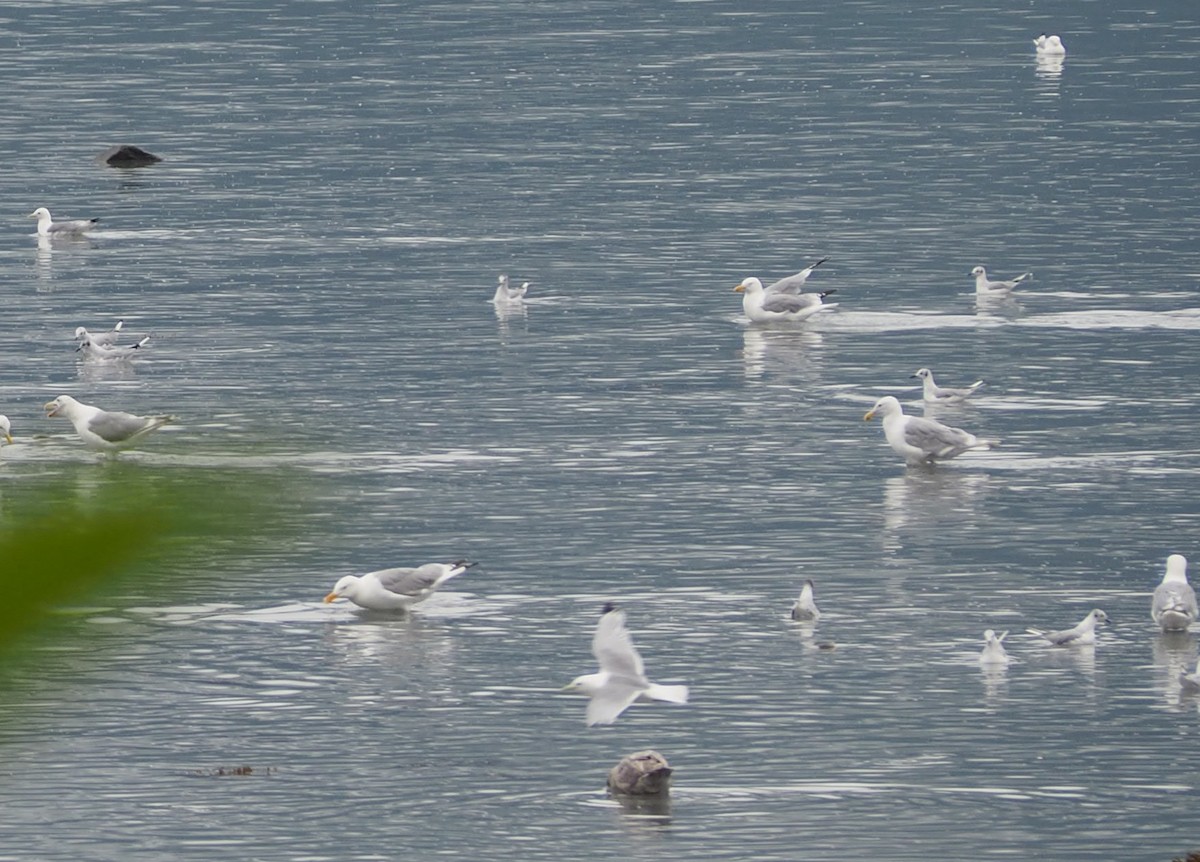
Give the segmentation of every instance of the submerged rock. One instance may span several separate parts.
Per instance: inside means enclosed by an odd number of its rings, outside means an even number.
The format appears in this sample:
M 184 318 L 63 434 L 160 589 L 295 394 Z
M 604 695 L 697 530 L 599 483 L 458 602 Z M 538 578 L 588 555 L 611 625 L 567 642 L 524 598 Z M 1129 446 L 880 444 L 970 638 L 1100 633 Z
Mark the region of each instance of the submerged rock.
M 626 756 L 609 772 L 607 784 L 609 792 L 631 795 L 663 795 L 668 793 L 672 770 L 664 756 L 654 750 L 644 750 Z
M 98 156 L 98 160 L 111 167 L 124 168 L 132 168 L 148 166 L 159 162 L 163 159 L 134 145 L 120 145 L 111 147 Z

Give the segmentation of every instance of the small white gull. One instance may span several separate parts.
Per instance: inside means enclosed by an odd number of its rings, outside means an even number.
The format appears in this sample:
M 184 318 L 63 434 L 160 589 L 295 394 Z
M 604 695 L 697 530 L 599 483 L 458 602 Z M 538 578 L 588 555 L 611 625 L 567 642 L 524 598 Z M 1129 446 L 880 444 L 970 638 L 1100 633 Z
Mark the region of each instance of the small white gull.
M 1007 635 L 1007 631 L 1003 632 L 998 635 L 991 629 L 987 629 L 984 633 L 985 644 L 978 659 L 980 665 L 986 667 L 992 667 L 1007 666 L 1011 660 L 1003 646 L 1003 641 Z
M 86 359 L 100 361 L 127 360 L 140 351 L 150 342 L 152 336 L 146 336 L 135 343 L 126 345 L 108 344 L 100 344 L 89 338 L 82 340 L 76 348 L 76 352 L 81 352 Z
M 996 296 L 1009 295 L 1018 284 L 1032 278 L 1032 272 L 1027 272 L 1011 280 L 990 280 L 984 267 L 980 265 L 973 268 L 969 274 L 975 278 L 977 295 Z
M 118 321 L 111 330 L 94 334 L 82 326 L 76 328 L 74 335 L 77 342 L 89 341 L 93 344 L 108 346 L 116 343 L 125 336 L 122 331 L 124 324 L 123 319 Z
M 509 275 L 503 274 L 498 277 L 498 285 L 491 302 L 499 304 L 510 302 L 523 302 L 531 282 L 526 281 L 519 287 L 510 287 Z
M 979 380 L 966 387 L 959 388 L 938 386 L 934 380 L 931 370 L 927 368 L 919 368 L 911 377 L 923 380 L 923 398 L 927 403 L 936 404 L 952 404 L 961 402 L 968 398 L 980 387 L 984 385 L 984 380 Z
M 49 210 L 44 207 L 40 207 L 28 215 L 29 217 L 38 219 L 37 232 L 39 236 L 70 235 L 77 235 L 85 233 L 93 228 L 99 220 L 98 218 L 53 222 Z
M 1096 642 L 1095 628 L 1098 623 L 1106 623 L 1108 618 L 1104 611 L 1099 609 L 1094 609 L 1079 623 L 1070 629 L 1048 632 L 1043 630 L 1031 628 L 1027 629 L 1028 633 L 1039 637 L 1053 645 L 1060 646 L 1092 645 Z
M 625 612 L 616 608 L 611 602 L 604 606 L 593 637 L 592 651 L 600 667 L 598 672 L 577 677 L 563 690 L 579 692 L 590 697 L 587 713 L 587 725 L 612 724 L 624 710 L 635 702 L 663 701 L 678 704 L 687 704 L 688 690 L 686 685 L 660 685 L 649 681 L 645 674 L 642 660 L 634 646 L 625 622 Z
M 794 603 L 790 611 L 791 619 L 798 621 L 817 621 L 821 614 L 814 600 L 814 584 L 811 579 L 807 579 L 798 598 Z
M 1047 35 L 1043 33 L 1033 40 L 1036 47 L 1036 53 L 1040 55 L 1061 57 L 1066 55 L 1066 50 L 1061 38 L 1057 35 Z

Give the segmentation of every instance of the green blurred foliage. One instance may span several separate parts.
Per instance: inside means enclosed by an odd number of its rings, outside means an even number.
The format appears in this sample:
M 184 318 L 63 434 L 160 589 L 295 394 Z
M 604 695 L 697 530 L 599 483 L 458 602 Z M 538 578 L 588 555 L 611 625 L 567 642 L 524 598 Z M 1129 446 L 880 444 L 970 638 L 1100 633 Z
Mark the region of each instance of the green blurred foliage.
M 109 463 L 72 465 L 53 476 L 39 476 L 0 485 L 0 584 L 5 599 L 0 602 L 0 654 L 19 648 L 25 637 L 54 623 L 56 607 L 86 603 L 99 593 L 135 583 L 140 592 L 168 592 L 172 584 L 164 572 L 187 572 L 190 564 L 203 562 L 207 570 L 214 559 L 241 554 L 282 542 L 300 500 L 288 489 L 295 482 L 259 472 L 185 468 L 149 469 L 139 464 Z

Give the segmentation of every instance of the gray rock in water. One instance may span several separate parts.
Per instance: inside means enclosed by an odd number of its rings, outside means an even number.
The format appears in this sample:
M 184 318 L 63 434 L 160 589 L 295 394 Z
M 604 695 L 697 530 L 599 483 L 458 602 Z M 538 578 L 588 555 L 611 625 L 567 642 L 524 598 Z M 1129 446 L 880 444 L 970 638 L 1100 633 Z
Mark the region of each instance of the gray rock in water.
M 120 145 L 111 147 L 100 155 L 97 160 L 111 167 L 124 168 L 133 168 L 151 165 L 163 160 L 159 157 L 134 145 Z
M 609 773 L 607 785 L 609 792 L 632 795 L 663 795 L 668 793 L 672 770 L 664 756 L 654 750 L 644 750 L 625 756 Z

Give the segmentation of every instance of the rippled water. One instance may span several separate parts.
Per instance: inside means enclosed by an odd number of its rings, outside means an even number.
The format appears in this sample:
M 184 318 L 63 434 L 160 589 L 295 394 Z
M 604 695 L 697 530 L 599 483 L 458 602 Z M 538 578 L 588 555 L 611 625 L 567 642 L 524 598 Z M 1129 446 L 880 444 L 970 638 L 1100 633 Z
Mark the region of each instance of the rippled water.
M 161 592 L 115 587 L 66 624 L 74 635 L 3 679 L 0 858 L 390 858 L 394 856 L 759 859 L 1170 858 L 1193 848 L 1198 705 L 1173 680 L 1197 659 L 1195 638 L 1156 635 L 1147 608 L 1167 553 L 1195 551 L 1197 261 L 1194 180 L 1200 170 L 1200 26 L 1184 3 L 1140 11 L 1077 3 L 1054 15 L 978 4 L 482 4 L 10 5 L 1 65 L 9 229 L 0 233 L 0 401 L 19 439 L 0 453 L 0 518 L 26 509 L 48 477 L 76 489 L 81 506 L 167 476 L 298 480 L 307 492 L 284 516 L 298 538 L 282 548 L 157 572 Z M 932 471 L 906 470 L 861 414 L 881 393 L 916 398 L 908 375 L 924 364 L 946 385 L 988 379 L 976 401 L 943 417 L 1004 443 Z M 590 630 L 605 599 L 621 601 L 654 679 L 691 685 L 692 705 L 631 709 L 613 729 L 584 728 L 584 703 L 556 690 L 591 665 Z M 318 601 L 341 574 L 461 555 L 482 563 L 406 621 L 368 619 Z M 113 465 L 101 463 L 38 407 L 59 391 L 125 410 L 179 413 L 180 423 Z M 829 254 L 813 282 L 836 290 L 841 309 L 802 329 L 746 327 L 733 287 L 744 275 L 780 276 Z M 621 754 L 653 745 L 678 769 L 669 812 L 625 812 L 602 793 L 604 773 Z M 131 364 L 83 364 L 70 352 L 73 327 L 107 328 L 119 316 L 155 341 Z M 1027 626 L 1066 627 L 1099 605 L 1115 620 L 1092 652 L 1043 651 L 1018 634 Z M 24 214 L 40 204 L 61 217 L 102 216 L 91 240 L 39 245 Z M 1016 303 L 977 306 L 967 272 L 979 262 L 1000 276 L 1036 272 Z M 147 171 L 102 170 L 91 158 L 116 141 L 137 143 L 167 158 Z M 983 628 L 1011 629 L 1009 671 L 985 676 L 974 660 Z M 499 271 L 534 283 L 526 307 L 500 314 L 487 302 Z M 825 614 L 814 630 L 789 623 L 786 608 L 809 576 Z M 1037 66 L 1030 41 L 1040 31 L 1061 32 L 1070 52 L 1061 69 Z M 245 764 L 254 775 L 212 775 Z

